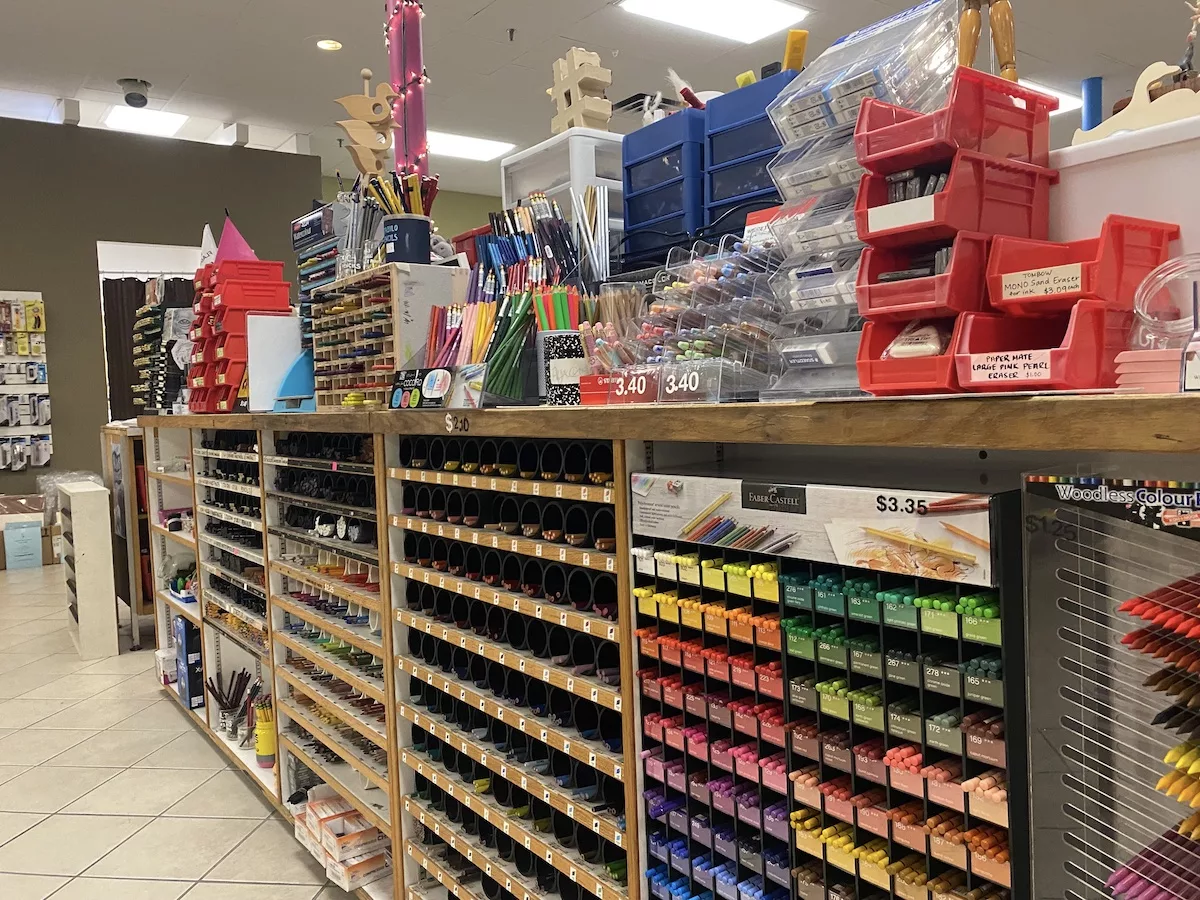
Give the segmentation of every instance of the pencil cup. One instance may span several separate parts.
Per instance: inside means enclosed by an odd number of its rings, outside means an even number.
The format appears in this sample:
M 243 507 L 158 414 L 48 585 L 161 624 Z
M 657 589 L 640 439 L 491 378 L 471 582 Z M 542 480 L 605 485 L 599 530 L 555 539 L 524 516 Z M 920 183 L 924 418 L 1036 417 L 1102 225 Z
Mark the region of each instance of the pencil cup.
M 563 406 L 580 404 L 579 376 L 590 373 L 585 359 L 582 339 L 577 331 L 568 330 L 537 331 L 536 340 L 536 354 L 539 398 L 549 405 Z
M 430 245 L 431 241 L 431 218 L 418 215 L 400 214 L 385 217 L 383 221 L 385 258 L 388 263 L 402 263 L 429 264 L 431 257 Z

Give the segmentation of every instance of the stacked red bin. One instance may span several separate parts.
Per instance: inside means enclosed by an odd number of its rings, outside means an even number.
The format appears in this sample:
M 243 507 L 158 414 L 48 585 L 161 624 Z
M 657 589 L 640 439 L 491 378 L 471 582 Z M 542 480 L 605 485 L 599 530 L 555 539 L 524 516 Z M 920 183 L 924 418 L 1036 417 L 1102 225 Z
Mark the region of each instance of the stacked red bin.
M 283 262 L 251 260 L 229 260 L 206 265 L 196 272 L 194 309 L 196 317 L 191 336 L 194 345 L 188 383 L 190 390 L 189 410 L 194 413 L 235 412 L 247 367 L 247 314 L 290 314 L 289 283 L 283 281 Z
M 856 224 L 860 239 L 868 245 L 860 264 L 856 291 L 860 312 L 867 319 L 857 359 L 860 387 L 875 395 L 950 393 L 962 390 L 956 358 L 962 352 L 968 326 L 988 308 L 986 278 L 989 250 L 997 234 L 1044 241 L 1048 230 L 1050 188 L 1058 173 L 1048 168 L 1049 116 L 1058 100 L 976 70 L 959 68 L 954 75 L 945 107 L 926 115 L 872 99 L 863 100 L 856 125 L 855 140 L 857 160 L 867 171 L 860 184 L 856 207 Z M 942 353 L 894 358 L 888 352 L 894 339 L 915 319 L 950 337 Z M 978 335 L 987 325 L 970 329 Z

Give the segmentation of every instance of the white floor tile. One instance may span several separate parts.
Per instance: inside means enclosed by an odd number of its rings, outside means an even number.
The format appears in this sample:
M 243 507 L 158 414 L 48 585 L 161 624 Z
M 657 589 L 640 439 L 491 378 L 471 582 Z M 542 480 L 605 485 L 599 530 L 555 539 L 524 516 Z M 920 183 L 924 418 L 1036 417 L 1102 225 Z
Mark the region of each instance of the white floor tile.
M 276 818 L 264 822 L 242 843 L 205 876 L 206 881 L 256 882 L 322 885 L 326 882 L 325 870 L 295 838 L 292 826 Z
M 189 882 L 171 881 L 112 879 L 80 877 L 72 880 L 53 895 L 54 900 L 176 900 L 192 887 Z
M 156 701 L 143 699 L 137 700 L 104 700 L 97 698 L 88 698 L 37 723 L 36 728 L 87 728 L 99 730 L 108 728 L 140 713 Z
M 174 736 L 168 732 L 143 732 L 107 730 L 102 731 L 45 762 L 42 766 L 93 766 L 123 769 L 133 765 L 171 741 Z M 0 783 L 4 779 L 0 772 Z
M 111 778 L 85 794 L 81 795 L 62 811 L 68 813 L 104 815 L 140 815 L 157 816 L 207 781 L 213 773 L 198 769 L 131 769 L 114 774 Z M 77 771 L 69 769 L 49 769 L 41 767 L 41 771 Z M 0 803 L 6 786 L 0 785 Z
M 78 875 L 153 820 L 141 817 L 54 815 L 0 847 L 0 871 L 28 874 L 63 875 Z M 118 870 L 115 875 L 130 874 Z
M 310 885 L 288 885 L 256 883 L 233 884 L 227 883 L 201 882 L 193 887 L 185 896 L 185 900 L 314 900 L 314 891 L 320 891 Z
M 154 701 L 110 727 L 116 730 L 131 730 L 140 732 L 154 730 L 170 732 L 177 735 L 195 730 L 196 726 L 177 701 L 169 698 L 160 690 L 161 699 Z M 130 701 L 104 701 L 108 702 L 132 702 Z
M 80 671 L 90 674 L 137 674 L 155 669 L 155 658 L 153 649 L 144 649 L 137 652 L 127 653 L 101 660 L 88 664 Z
M 89 767 L 63 767 L 55 768 L 38 766 L 0 785 L 0 811 L 55 813 L 112 778 L 118 773 L 112 769 Z
M 248 836 L 258 823 L 249 820 L 158 818 L 86 871 L 89 876 L 198 880 Z M 7 847 L 0 847 L 0 870 L 3 869 L 3 854 Z M 188 852 L 179 852 L 186 847 Z
M 76 672 L 59 678 L 27 692 L 24 697 L 28 699 L 84 699 L 89 698 L 128 679 L 129 675 L 85 674 Z
M 162 695 L 162 687 L 151 673 L 142 672 L 131 675 L 121 675 L 125 680 L 96 694 L 93 699 L 114 700 L 112 699 L 144 699 L 150 701 L 158 700 Z
M 0 765 L 0 785 L 28 770 L 29 766 L 17 765 Z
M 0 673 L 5 673 L 19 669 L 49 656 L 51 651 L 40 652 L 34 651 L 19 653 L 14 652 L 6 653 L 0 658 Z
M 176 738 L 135 765 L 139 768 L 173 768 L 224 769 L 228 767 L 228 760 L 209 740 L 196 729 L 192 729 Z
M 46 814 L 40 813 L 29 813 L 7 812 L 0 816 L 0 846 L 11 840 L 34 826 L 46 818 Z
M 30 671 L 37 671 L 47 676 L 46 681 L 53 680 L 50 676 L 60 676 L 79 671 L 89 664 L 74 653 L 61 653 L 49 651 L 40 654 L 35 652 L 24 655 L 33 657 L 21 668 L 26 668 Z
M 0 721 L 4 722 L 7 728 L 22 729 L 33 725 L 60 711 L 75 705 L 79 701 L 62 699 L 50 700 L 40 700 L 28 698 L 19 698 L 0 701 Z
M 0 896 L 8 900 L 44 900 L 68 882 L 68 878 L 43 876 L 11 874 L 0 873 Z
M 0 675 L 0 698 L 9 699 L 18 697 L 45 684 L 48 677 L 55 678 L 37 671 L 33 671 L 26 667 L 9 672 Z
M 273 813 L 273 807 L 266 801 L 257 782 L 252 784 L 247 776 L 235 768 L 219 772 L 163 813 L 169 816 L 262 819 Z
M 56 730 L 28 728 L 14 733 L 0 739 L 0 765 L 15 765 L 36 766 L 72 747 L 97 733 L 93 730 L 74 730 L 60 729 Z

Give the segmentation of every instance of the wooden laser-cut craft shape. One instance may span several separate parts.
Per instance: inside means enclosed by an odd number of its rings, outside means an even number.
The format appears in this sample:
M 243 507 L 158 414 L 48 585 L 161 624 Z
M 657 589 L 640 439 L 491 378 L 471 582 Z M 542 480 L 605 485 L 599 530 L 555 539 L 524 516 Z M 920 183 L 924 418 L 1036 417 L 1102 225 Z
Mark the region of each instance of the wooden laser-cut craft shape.
M 985 1 L 989 6 L 990 27 L 997 60 L 1000 64 L 1000 76 L 1012 82 L 1018 81 L 1016 58 L 1014 17 L 1010 0 L 965 0 L 960 22 L 958 52 L 958 64 L 965 67 L 974 67 L 982 29 L 982 6 Z
M 565 56 L 555 61 L 553 65 L 554 84 L 550 92 L 558 113 L 552 119 L 551 130 L 554 135 L 573 127 L 584 127 L 607 131 L 612 114 L 612 104 L 604 95 L 612 80 L 611 70 L 601 67 L 599 55 L 579 48 L 571 48 Z
M 365 68 L 360 72 L 363 79 L 363 94 L 343 97 L 336 100 L 352 118 L 336 123 L 343 129 L 349 141 L 347 149 L 360 173 L 367 177 L 383 175 L 388 170 L 387 157 L 393 146 L 393 135 L 392 102 L 397 95 L 387 82 L 378 83 L 373 96 L 370 85 L 373 74 L 370 69 Z

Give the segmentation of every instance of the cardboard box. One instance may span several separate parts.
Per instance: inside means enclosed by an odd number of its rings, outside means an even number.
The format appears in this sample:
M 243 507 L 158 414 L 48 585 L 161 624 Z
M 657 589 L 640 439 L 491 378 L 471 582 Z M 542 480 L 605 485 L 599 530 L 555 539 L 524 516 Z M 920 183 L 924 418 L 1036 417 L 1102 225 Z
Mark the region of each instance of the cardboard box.
M 368 855 L 384 851 L 390 847 L 390 839 L 359 813 L 355 812 L 324 824 L 321 833 L 321 843 L 331 861 L 342 862 L 357 856 Z
M 325 826 L 343 818 L 354 811 L 354 807 L 340 796 L 335 793 L 330 797 L 323 797 L 309 802 L 306 811 L 306 824 L 314 836 L 321 835 Z
M 392 870 L 388 852 L 381 852 L 354 857 L 345 861 L 328 861 L 326 865 L 326 877 L 345 891 L 352 892 L 366 885 L 392 875 Z

